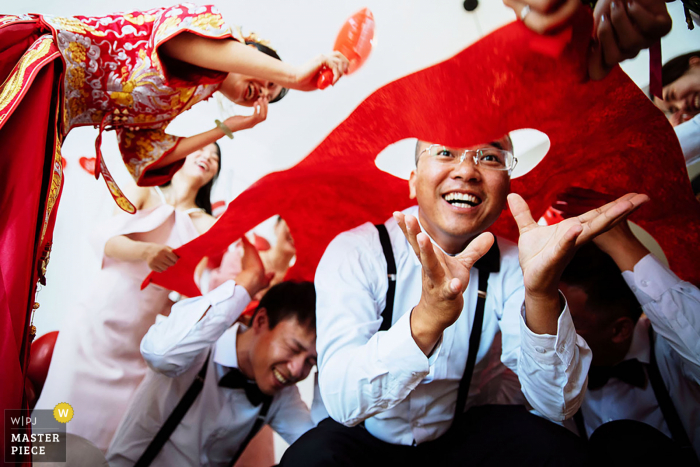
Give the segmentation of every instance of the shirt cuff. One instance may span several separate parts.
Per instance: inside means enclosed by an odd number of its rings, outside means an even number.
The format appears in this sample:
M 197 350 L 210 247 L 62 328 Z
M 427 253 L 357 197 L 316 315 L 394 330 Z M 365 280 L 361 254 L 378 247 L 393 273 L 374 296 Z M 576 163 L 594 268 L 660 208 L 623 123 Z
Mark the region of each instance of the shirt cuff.
M 634 271 L 625 271 L 622 273 L 623 277 L 641 305 L 643 306 L 652 301 L 658 301 L 665 292 L 678 284 L 681 280 L 655 257 L 651 253 L 640 259 L 634 267 Z
M 564 308 L 557 321 L 557 335 L 541 334 L 536 334 L 527 327 L 525 316 L 526 312 L 524 302 L 522 306 L 520 319 L 521 321 L 521 346 L 524 352 L 527 352 L 536 361 L 540 362 L 545 365 L 550 364 L 557 364 L 562 361 L 567 367 L 571 364 L 575 354 L 577 336 L 565 296 L 559 290 L 559 294 L 564 303 Z
M 431 362 L 434 363 L 439 352 L 439 347 L 434 350 L 429 360 L 418 346 L 412 336 L 410 325 L 411 312 L 404 314 L 391 328 L 383 333 L 377 343 L 377 354 L 382 364 L 395 379 L 402 384 L 415 386 L 431 372 Z

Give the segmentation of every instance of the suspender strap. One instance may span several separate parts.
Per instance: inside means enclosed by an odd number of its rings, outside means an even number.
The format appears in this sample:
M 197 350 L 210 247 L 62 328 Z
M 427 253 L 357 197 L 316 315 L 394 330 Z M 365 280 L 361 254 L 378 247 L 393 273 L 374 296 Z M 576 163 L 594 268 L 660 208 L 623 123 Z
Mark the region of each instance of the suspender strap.
M 575 414 L 573 418 L 580 438 L 582 438 L 584 441 L 588 441 L 588 437 L 585 425 L 583 414 L 580 408 Z
M 230 462 L 228 467 L 233 467 L 247 446 L 254 437 L 262 427 L 272 402 L 273 398 L 270 396 L 264 400 L 260 411 L 252 428 L 247 436 L 243 442 L 240 446 L 236 454 Z
M 649 379 L 660 408 L 672 436 L 672 439 L 677 442 L 685 452 L 687 449 L 689 456 L 698 461 L 689 438 L 687 434 L 659 371 L 655 353 L 654 334 L 652 326 L 649 326 L 650 360 L 650 364 L 648 368 Z
M 462 379 L 460 381 L 453 423 L 464 411 L 477 355 L 480 343 L 484 314 L 485 301 L 490 271 L 486 270 L 483 271 L 479 270 L 479 279 L 478 296 L 475 314 L 469 341 L 468 355 L 466 364 Z
M 208 364 L 211 352 L 209 352 L 203 366 L 188 389 L 175 408 L 153 439 L 144 452 L 134 465 L 134 467 L 146 467 L 150 465 L 186 414 L 203 388 L 203 386 L 207 372 Z
M 485 304 L 487 293 L 488 279 L 491 272 L 498 272 L 500 269 L 500 252 L 496 241 L 495 240 L 490 250 L 480 259 L 473 266 L 479 270 L 478 295 L 473 325 L 470 336 L 467 360 L 463 376 L 460 382 L 455 409 L 455 416 L 453 420 L 453 425 L 460 415 L 464 412 L 480 342 L 482 331 Z
M 382 313 L 383 320 L 379 330 L 382 331 L 388 330 L 392 324 L 394 300 L 395 296 L 397 270 L 389 235 L 385 225 L 379 224 L 375 226 L 378 231 L 380 240 L 384 255 L 386 259 L 387 265 L 388 287 L 386 297 L 386 303 L 384 311 Z

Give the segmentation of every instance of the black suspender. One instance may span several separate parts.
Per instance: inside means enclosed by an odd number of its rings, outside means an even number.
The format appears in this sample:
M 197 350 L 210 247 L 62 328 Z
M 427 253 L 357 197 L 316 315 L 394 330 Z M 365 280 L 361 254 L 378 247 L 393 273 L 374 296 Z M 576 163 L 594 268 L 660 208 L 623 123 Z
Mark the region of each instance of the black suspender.
M 460 382 L 455 410 L 455 420 L 464 410 L 481 337 L 488 280 L 490 272 L 498 272 L 500 268 L 500 252 L 496 241 L 487 253 L 473 266 L 479 270 L 479 289 L 474 321 L 470 335 L 468 355 L 463 376 Z M 396 265 L 388 233 L 384 224 L 377 224 L 377 228 L 384 255 L 387 262 L 387 275 L 389 280 L 386 299 L 386 306 L 382 314 L 383 320 L 379 330 L 387 330 L 391 328 L 396 285 Z
M 211 352 L 210 351 L 202 367 L 192 383 L 177 405 L 141 456 L 134 465 L 134 467 L 146 467 L 150 465 L 186 414 L 201 391 L 203 387 L 207 372 L 208 364 Z
M 655 347 L 653 327 L 649 325 L 650 364 L 648 367 L 648 373 L 650 382 L 662 413 L 674 441 L 678 443 L 683 451 L 693 459 L 697 461 L 697 457 L 687 434 L 659 371 L 655 353 Z
M 210 352 L 195 379 L 170 415 L 141 456 L 134 465 L 134 467 L 145 467 L 149 466 L 161 450 L 193 404 L 203 387 L 207 372 L 208 364 L 211 352 Z M 266 397 L 263 402 L 261 409 L 252 428 L 229 464 L 229 466 L 233 466 L 247 446 L 263 425 L 273 399 L 272 397 Z
M 272 402 L 273 398 L 272 397 L 268 397 L 263 401 L 261 409 L 251 430 L 239 448 L 237 452 L 230 462 L 228 467 L 233 467 L 233 466 L 239 458 L 247 446 L 254 437 L 262 427 Z
M 387 330 L 392 326 L 393 308 L 395 296 L 397 270 L 389 235 L 385 225 L 379 224 L 375 226 L 378 231 L 381 244 L 387 264 L 388 287 L 386 297 L 386 303 L 384 311 L 382 313 L 383 320 L 379 330 L 383 331 Z
M 484 314 L 484 310 L 488 280 L 490 274 L 490 270 L 479 270 L 478 296 L 475 314 L 469 341 L 468 355 L 462 379 L 460 381 L 455 409 L 455 416 L 453 420 L 453 424 L 464 411 L 478 351 L 481 337 Z

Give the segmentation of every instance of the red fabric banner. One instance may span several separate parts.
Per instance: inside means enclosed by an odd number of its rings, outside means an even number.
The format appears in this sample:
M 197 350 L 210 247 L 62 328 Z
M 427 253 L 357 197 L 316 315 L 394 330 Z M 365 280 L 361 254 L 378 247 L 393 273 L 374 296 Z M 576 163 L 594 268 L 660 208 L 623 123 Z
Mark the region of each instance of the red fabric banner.
M 586 58 L 592 23 L 590 13 L 581 12 L 573 29 L 555 38 L 538 36 L 519 22 L 511 23 L 478 41 L 451 59 L 392 82 L 373 93 L 309 155 L 292 169 L 267 175 L 231 202 L 221 219 L 209 232 L 176 250 L 181 260 L 162 274 L 152 274 L 146 279 L 189 296 L 200 295 L 193 279 L 195 266 L 204 255 L 214 256 L 254 226 L 277 213 L 287 221 L 297 247 L 297 260 L 287 278 L 312 280 L 315 268 L 328 243 L 339 233 L 365 222 L 383 223 L 393 212 L 411 205 L 406 182 L 379 170 L 374 163 L 377 156 L 386 146 L 408 137 L 462 148 L 496 139 L 513 130 L 533 127 L 549 136 L 552 146 L 546 157 L 529 173 L 512 181 L 511 190 L 525 197 L 536 219 L 540 217 L 560 192 L 571 186 L 587 187 L 616 196 L 631 192 L 648 193 L 652 200 L 632 216 L 632 220 L 652 234 L 664 250 L 672 269 L 685 280 L 700 284 L 700 206 L 693 196 L 679 143 L 668 121 L 618 66 L 603 81 L 587 81 Z M 507 210 L 491 228 L 495 234 L 517 241 L 517 227 Z

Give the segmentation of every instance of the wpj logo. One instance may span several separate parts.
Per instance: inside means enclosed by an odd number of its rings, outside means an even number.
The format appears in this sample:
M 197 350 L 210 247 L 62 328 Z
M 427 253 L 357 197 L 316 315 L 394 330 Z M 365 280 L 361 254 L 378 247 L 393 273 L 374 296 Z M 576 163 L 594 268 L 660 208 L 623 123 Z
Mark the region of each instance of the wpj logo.
M 4 459 L 5 463 L 34 462 L 66 462 L 66 423 L 73 415 L 73 410 L 67 403 L 65 408 L 59 405 L 53 410 L 35 410 L 29 418 L 26 411 L 16 410 L 4 410 Z

